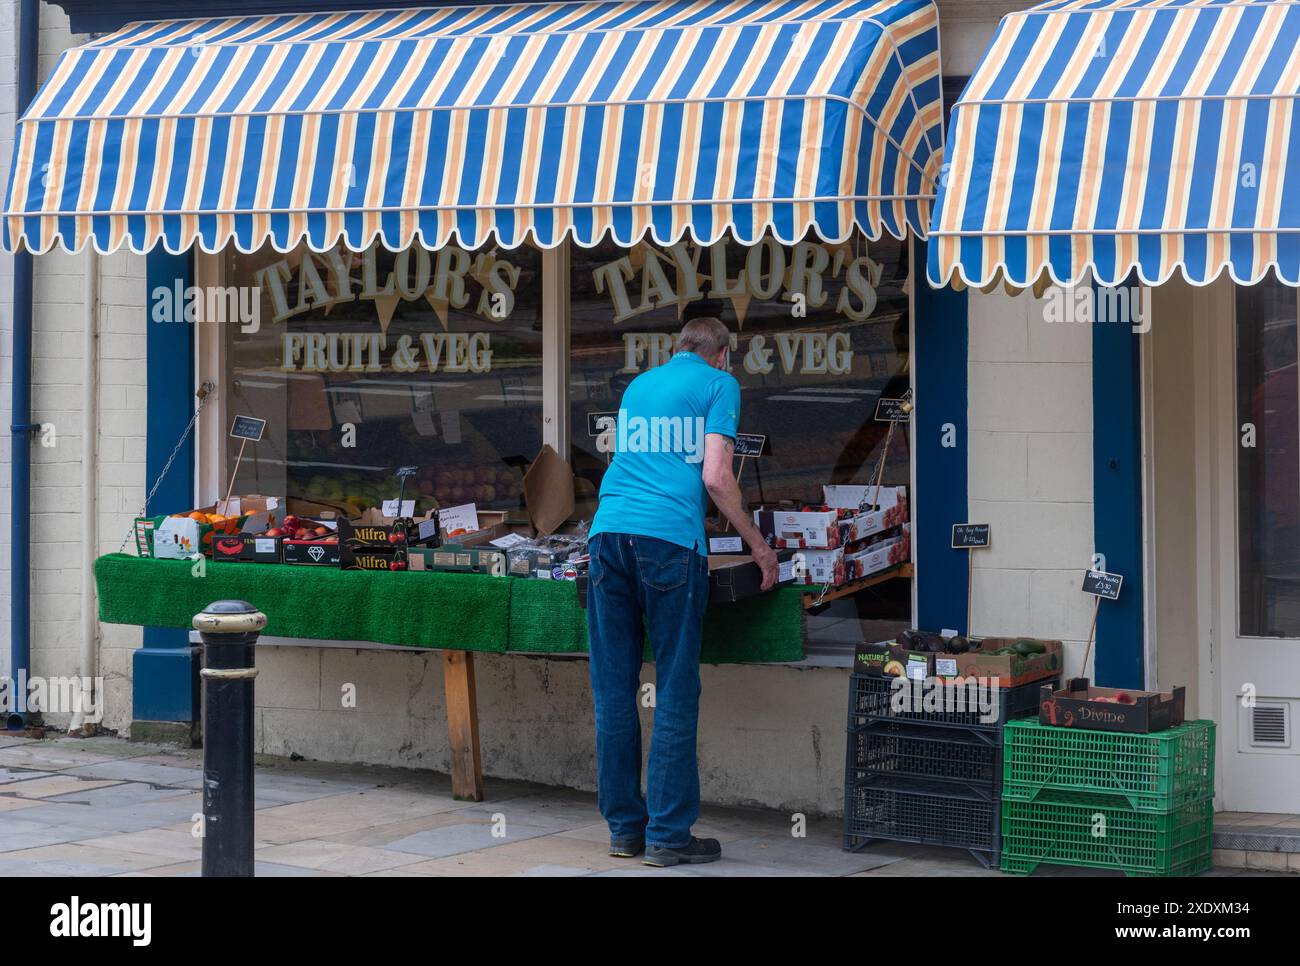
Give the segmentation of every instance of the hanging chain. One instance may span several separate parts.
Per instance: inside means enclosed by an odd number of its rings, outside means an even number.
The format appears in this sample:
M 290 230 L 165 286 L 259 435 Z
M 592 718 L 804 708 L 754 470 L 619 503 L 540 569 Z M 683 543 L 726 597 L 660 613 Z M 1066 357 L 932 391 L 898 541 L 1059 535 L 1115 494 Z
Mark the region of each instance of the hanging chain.
M 859 511 L 867 510 L 869 506 L 874 509 L 879 507 L 879 498 L 890 445 L 897 425 L 896 421 L 890 421 L 887 432 L 874 474 L 874 491 L 868 501 L 868 494 L 872 489 L 871 485 L 864 487 L 863 496 L 859 504 Z M 833 585 L 832 581 L 827 581 L 822 586 L 818 595 L 809 606 L 814 607 L 819 606 Z M 911 403 L 912 392 L 910 387 L 903 397 L 905 412 L 911 413 L 913 407 Z
M 145 517 L 149 505 L 180 451 L 193 430 L 207 402 L 215 393 L 215 385 L 211 382 L 204 382 L 196 392 L 199 404 L 192 417 L 146 497 L 138 517 Z M 136 530 L 133 522 L 117 552 L 122 553 Z

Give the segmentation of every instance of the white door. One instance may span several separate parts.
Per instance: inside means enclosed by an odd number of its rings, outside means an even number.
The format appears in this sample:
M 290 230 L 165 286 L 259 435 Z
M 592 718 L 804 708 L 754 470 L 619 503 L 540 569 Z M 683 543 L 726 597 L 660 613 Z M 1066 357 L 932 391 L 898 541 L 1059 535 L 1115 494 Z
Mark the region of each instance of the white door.
M 1268 279 L 1252 287 L 1235 286 L 1225 279 L 1206 290 L 1196 306 L 1209 316 L 1203 330 L 1211 342 L 1208 411 L 1213 451 L 1210 498 L 1204 503 L 1216 538 L 1207 542 L 1214 559 L 1205 562 L 1214 577 L 1211 658 L 1217 698 L 1221 803 L 1227 811 L 1300 812 L 1300 746 L 1296 730 L 1300 704 L 1300 337 L 1297 290 Z

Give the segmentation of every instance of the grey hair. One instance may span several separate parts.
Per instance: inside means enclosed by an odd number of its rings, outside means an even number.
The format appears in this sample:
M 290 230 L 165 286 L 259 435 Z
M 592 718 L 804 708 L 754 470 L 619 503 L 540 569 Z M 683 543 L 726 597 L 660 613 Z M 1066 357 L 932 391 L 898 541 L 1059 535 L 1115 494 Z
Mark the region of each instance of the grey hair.
M 679 336 L 678 351 L 689 351 L 705 357 L 711 357 L 730 343 L 730 333 L 725 324 L 715 317 L 699 317 L 691 320 L 684 325 Z

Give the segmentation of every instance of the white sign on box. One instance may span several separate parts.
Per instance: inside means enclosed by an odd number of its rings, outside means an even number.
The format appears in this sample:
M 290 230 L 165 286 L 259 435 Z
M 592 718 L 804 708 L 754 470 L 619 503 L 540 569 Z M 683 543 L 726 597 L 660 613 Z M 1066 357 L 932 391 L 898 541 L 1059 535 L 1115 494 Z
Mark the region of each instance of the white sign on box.
M 415 504 L 415 500 L 402 500 L 399 505 L 399 499 L 383 500 L 382 509 L 383 516 L 391 519 L 401 517 L 412 517 L 414 514 Z
M 439 510 L 439 519 L 442 529 L 449 535 L 457 531 L 474 532 L 480 529 L 477 514 L 477 508 L 475 502 Z
M 517 532 L 512 532 L 490 541 L 492 546 L 507 550 L 519 544 L 527 542 L 527 538 Z

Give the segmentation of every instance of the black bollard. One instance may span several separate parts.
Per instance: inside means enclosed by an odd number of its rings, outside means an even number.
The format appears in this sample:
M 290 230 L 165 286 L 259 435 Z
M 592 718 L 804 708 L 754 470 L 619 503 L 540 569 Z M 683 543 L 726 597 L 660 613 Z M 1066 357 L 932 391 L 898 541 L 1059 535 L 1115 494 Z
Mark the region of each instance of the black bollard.
M 217 601 L 193 618 L 193 627 L 199 631 L 204 645 L 202 676 L 203 805 L 204 825 L 201 871 L 202 877 L 251 877 L 254 873 L 254 776 L 253 772 L 255 644 L 266 623 L 266 616 L 244 601 Z

